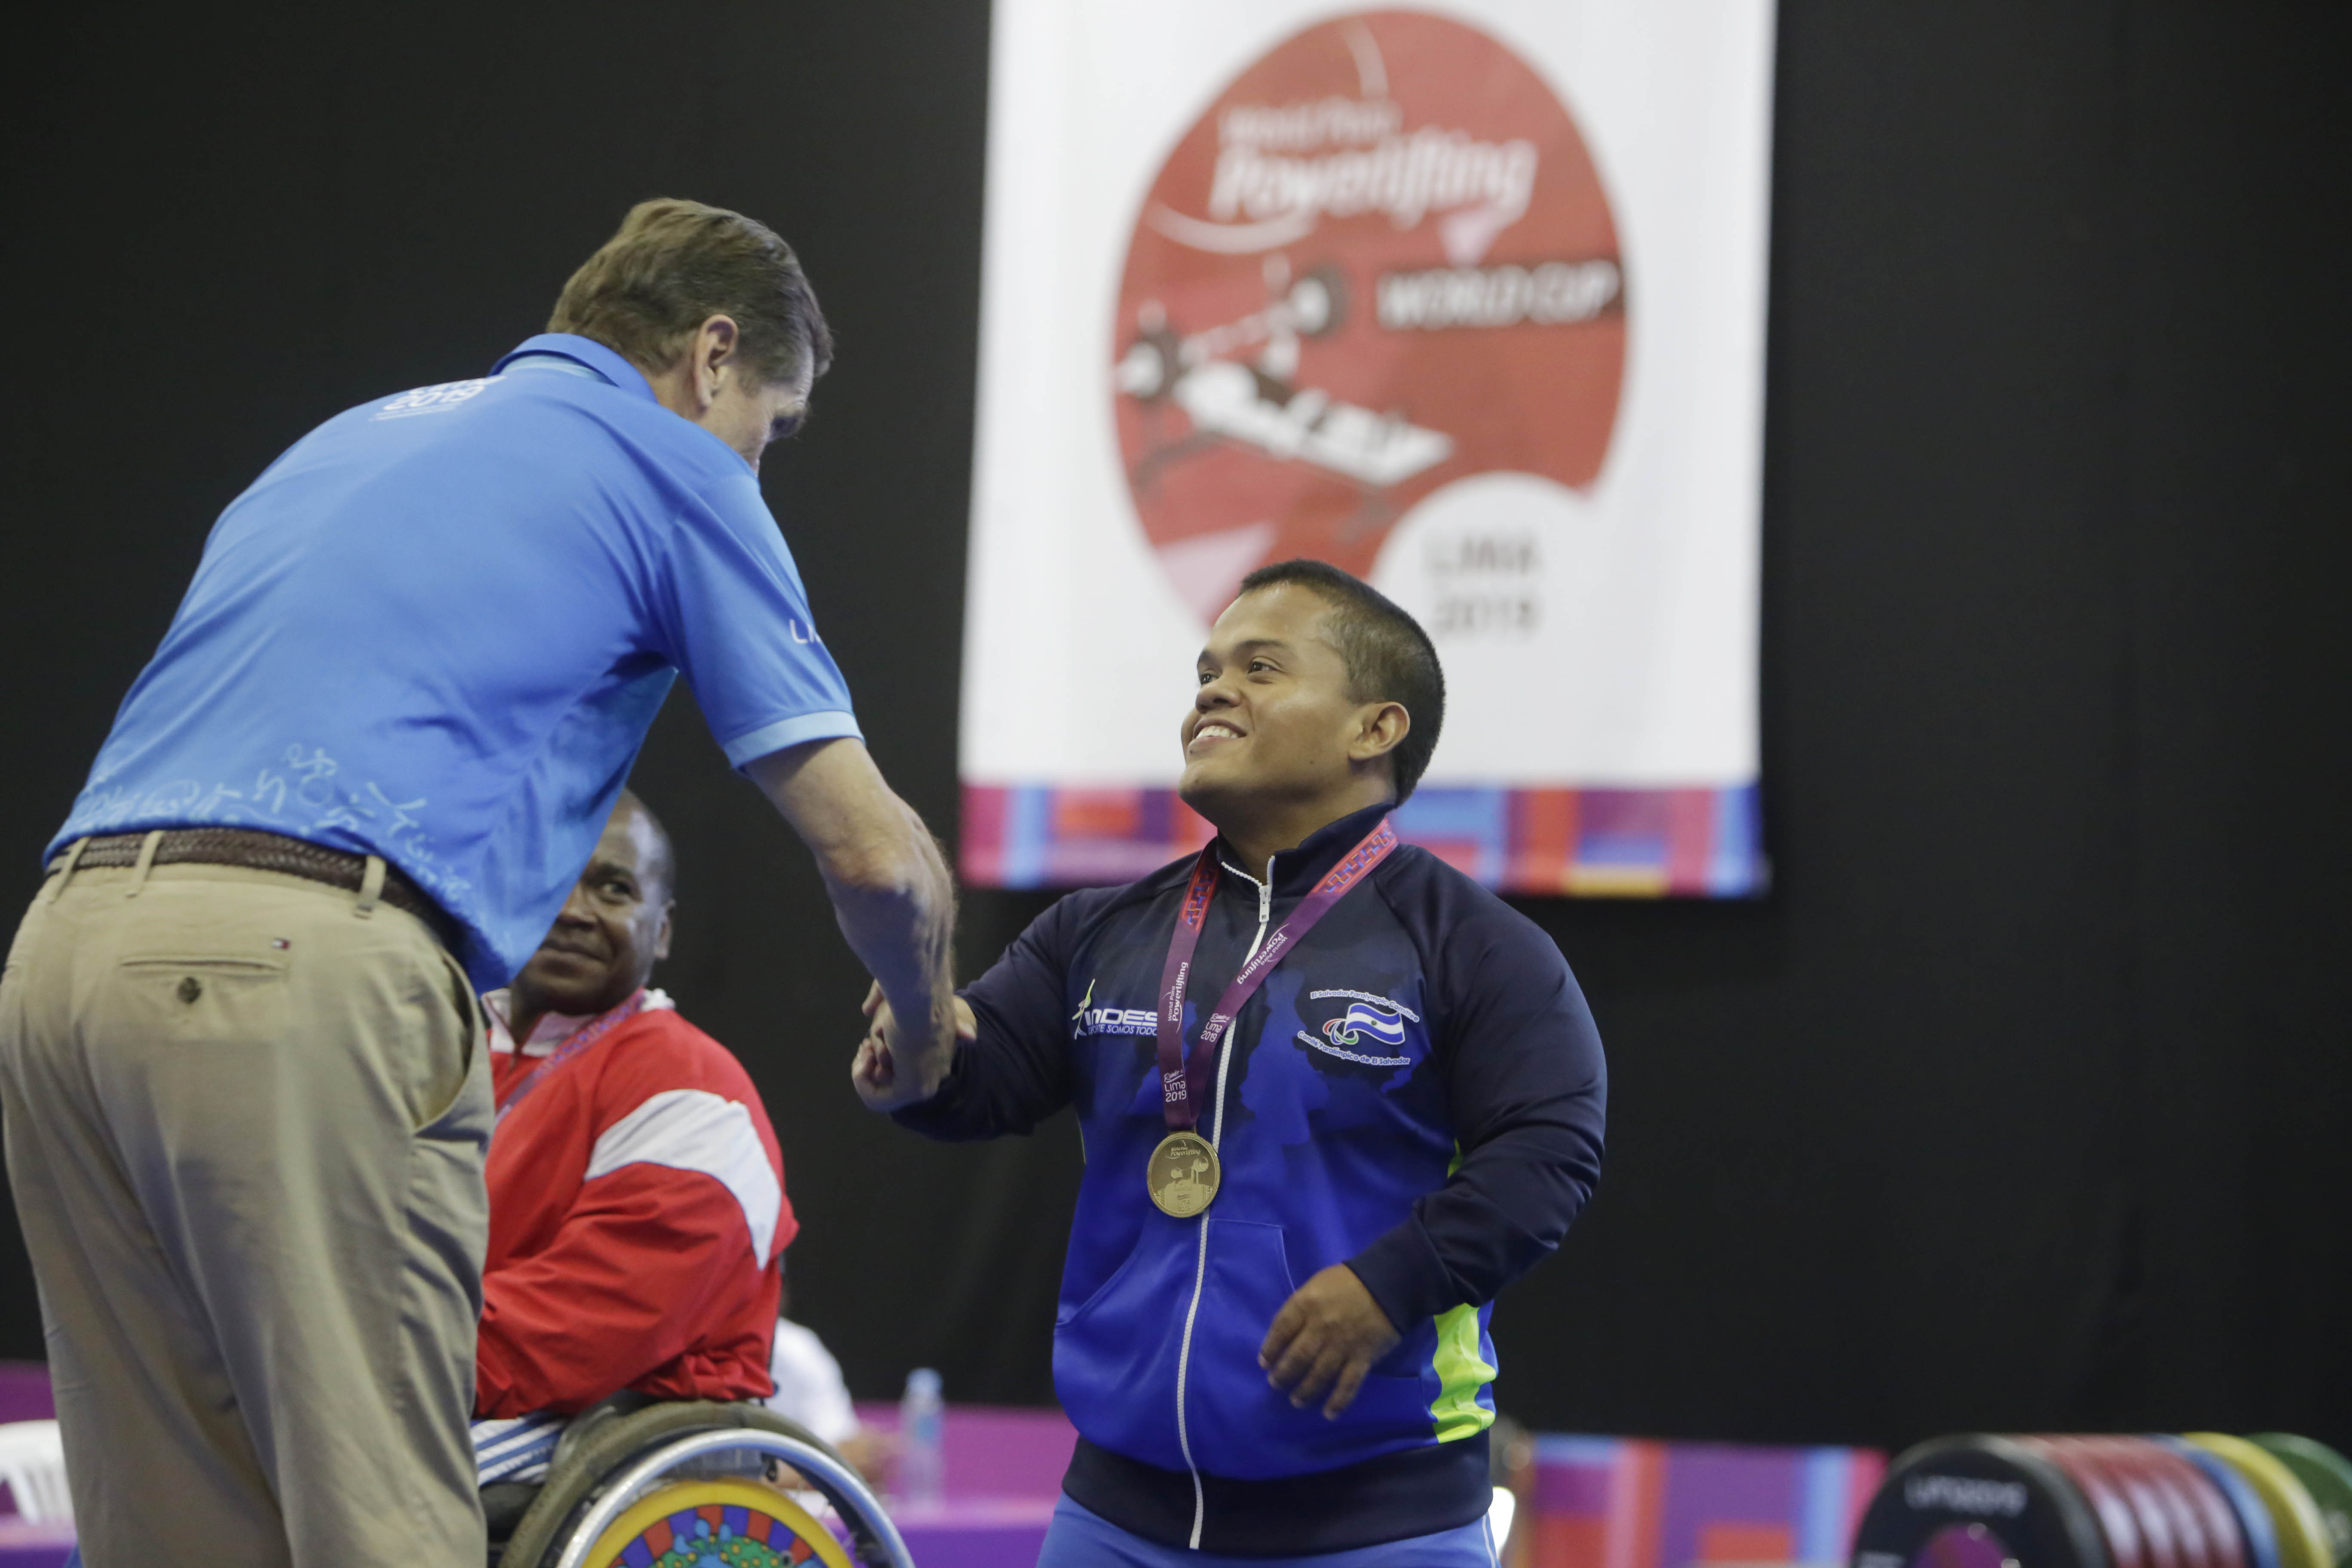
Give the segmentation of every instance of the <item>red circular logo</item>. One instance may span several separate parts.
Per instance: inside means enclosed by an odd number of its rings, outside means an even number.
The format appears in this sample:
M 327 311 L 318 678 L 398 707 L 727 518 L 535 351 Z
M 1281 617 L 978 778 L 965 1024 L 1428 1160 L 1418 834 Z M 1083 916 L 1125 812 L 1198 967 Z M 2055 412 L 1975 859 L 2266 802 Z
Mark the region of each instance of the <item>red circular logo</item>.
M 1115 418 L 1130 490 L 1145 531 L 1179 592 L 1205 619 L 1219 612 L 1241 576 L 1264 562 L 1305 554 L 1366 576 L 1391 527 L 1421 499 L 1452 481 L 1488 470 L 1516 470 L 1584 488 L 1599 474 L 1617 415 L 1625 345 L 1625 281 L 1614 223 L 1594 164 L 1567 109 L 1534 70 L 1495 38 L 1462 23 L 1419 12 L 1379 11 L 1331 19 L 1293 36 L 1239 74 L 1174 147 L 1144 203 L 1127 257 L 1113 337 Z

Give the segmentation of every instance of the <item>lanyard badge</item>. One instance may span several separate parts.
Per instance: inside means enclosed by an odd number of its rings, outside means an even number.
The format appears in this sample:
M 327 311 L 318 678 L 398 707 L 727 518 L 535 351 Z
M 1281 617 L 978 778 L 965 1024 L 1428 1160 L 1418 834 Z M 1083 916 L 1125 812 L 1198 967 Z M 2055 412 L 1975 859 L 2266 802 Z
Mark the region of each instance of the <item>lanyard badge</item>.
M 642 987 L 625 1002 L 582 1027 L 552 1051 L 497 1105 L 494 1127 L 532 1093 L 554 1069 L 585 1051 L 618 1026 L 637 1015 L 644 1008 L 646 993 Z
M 1222 1184 L 1222 1165 L 1214 1143 L 1196 1131 L 1202 1102 L 1210 1090 L 1219 1050 L 1240 1012 L 1279 963 L 1342 897 L 1389 856 L 1400 840 L 1385 817 L 1315 886 L 1284 923 L 1266 937 L 1223 992 L 1188 1053 L 1183 1041 L 1183 1005 L 1192 963 L 1219 876 L 1213 843 L 1202 850 L 1180 910 L 1163 972 L 1157 1024 L 1157 1055 L 1168 1133 L 1147 1163 L 1147 1188 L 1154 1205 L 1175 1218 L 1191 1217 L 1208 1207 Z

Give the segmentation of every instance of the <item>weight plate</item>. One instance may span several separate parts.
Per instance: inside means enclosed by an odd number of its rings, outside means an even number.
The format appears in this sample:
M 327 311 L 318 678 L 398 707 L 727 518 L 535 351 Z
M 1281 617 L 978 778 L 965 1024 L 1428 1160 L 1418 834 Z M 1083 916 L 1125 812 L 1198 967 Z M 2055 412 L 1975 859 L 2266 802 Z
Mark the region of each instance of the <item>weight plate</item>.
M 2097 1516 L 2061 1468 L 2020 1442 L 1998 1436 L 1970 1436 L 1939 1439 L 1910 1449 L 1895 1459 L 1864 1516 L 1855 1536 L 1852 1568 L 2147 1568 L 2135 1555 L 2120 1561 L 2109 1554 Z
M 2156 1438 L 2198 1468 L 2225 1499 L 2239 1532 L 2248 1568 L 2281 1568 L 2277 1535 L 2270 1515 L 2258 1495 L 2240 1473 L 2221 1458 L 2177 1436 L 2165 1436 Z
M 2079 1469 L 2095 1468 L 2122 1498 L 2138 1526 L 2144 1556 L 2150 1568 L 2210 1568 L 2200 1558 L 2193 1563 L 2187 1555 L 2170 1508 L 2147 1479 L 2118 1457 L 2113 1439 L 2075 1436 L 2049 1438 Z
M 2311 1438 L 2287 1434 L 2268 1433 L 2252 1435 L 2248 1440 L 2278 1458 L 2301 1480 L 2318 1509 L 2328 1535 L 2337 1568 L 2352 1568 L 2352 1461 L 2334 1449 Z
M 2172 1487 L 2194 1509 L 2216 1562 L 2224 1568 L 2255 1568 L 2243 1527 L 2224 1487 L 2188 1456 L 2202 1451 L 2186 1448 L 2174 1438 L 2151 1435 L 2142 1439 L 2158 1457 L 2156 1462 L 2168 1474 Z
M 2269 1451 L 2241 1438 L 2220 1433 L 2185 1433 L 2185 1440 L 2228 1461 L 2249 1482 L 2269 1512 L 2277 1536 L 2282 1568 L 2336 1568 L 2336 1559 L 2325 1521 L 2311 1496 L 2293 1471 Z
M 2156 1514 L 2171 1541 L 2176 1556 L 2184 1568 L 2220 1568 L 2194 1503 L 2171 1484 L 2171 1478 L 2150 1462 L 2156 1447 L 2137 1437 L 2103 1436 L 2090 1439 L 2143 1515 Z
M 2241 1534 L 2226 1500 L 2202 1472 L 2152 1436 L 2126 1438 L 2137 1464 L 2154 1479 L 2177 1505 L 2178 1521 L 2185 1531 L 2193 1531 L 2200 1548 L 2214 1568 L 2248 1568 Z
M 2063 1440 L 2029 1437 L 2018 1439 L 2022 1447 L 2061 1468 L 2085 1500 L 2097 1521 L 2100 1534 L 2116 1568 L 2150 1568 L 2143 1530 L 2130 1503 L 2100 1466 L 2063 1447 Z

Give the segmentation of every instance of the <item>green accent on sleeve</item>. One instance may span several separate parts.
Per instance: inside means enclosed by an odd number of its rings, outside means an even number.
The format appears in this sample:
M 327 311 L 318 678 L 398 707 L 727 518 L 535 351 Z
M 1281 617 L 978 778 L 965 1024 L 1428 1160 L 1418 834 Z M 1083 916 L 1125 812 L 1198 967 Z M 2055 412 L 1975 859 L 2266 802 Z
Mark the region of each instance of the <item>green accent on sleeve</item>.
M 1439 1315 L 1433 1321 L 1438 1334 L 1433 1366 L 1441 1380 L 1441 1393 L 1431 1407 L 1439 1443 L 1467 1438 L 1490 1427 L 1495 1415 L 1476 1400 L 1480 1390 L 1496 1376 L 1496 1368 L 1482 1360 L 1479 1353 L 1480 1328 L 1476 1308 L 1464 1304 Z M 1465 1158 L 1457 1141 L 1446 1173 L 1449 1180 Z
M 1479 1391 L 1495 1378 L 1497 1370 L 1480 1357 L 1480 1326 L 1476 1308 L 1465 1304 L 1443 1313 L 1434 1320 L 1438 1338 L 1433 1365 L 1441 1381 L 1441 1392 L 1431 1407 L 1439 1443 L 1467 1438 L 1486 1430 L 1494 1421 L 1494 1413 L 1478 1403 Z

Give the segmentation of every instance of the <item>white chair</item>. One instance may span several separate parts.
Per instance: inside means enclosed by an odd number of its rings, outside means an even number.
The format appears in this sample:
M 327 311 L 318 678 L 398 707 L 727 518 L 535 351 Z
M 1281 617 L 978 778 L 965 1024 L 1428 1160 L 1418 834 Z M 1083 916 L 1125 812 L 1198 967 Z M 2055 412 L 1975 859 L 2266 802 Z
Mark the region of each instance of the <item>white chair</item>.
M 0 1424 L 0 1482 L 5 1482 L 19 1515 L 33 1522 L 60 1522 L 72 1521 L 72 1508 L 59 1426 L 54 1419 Z

